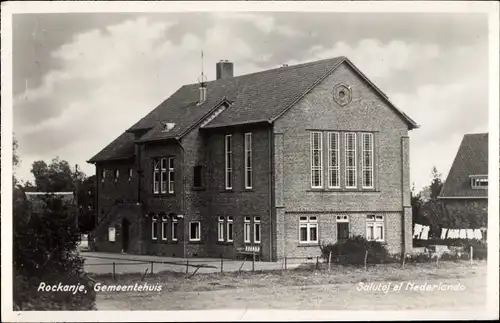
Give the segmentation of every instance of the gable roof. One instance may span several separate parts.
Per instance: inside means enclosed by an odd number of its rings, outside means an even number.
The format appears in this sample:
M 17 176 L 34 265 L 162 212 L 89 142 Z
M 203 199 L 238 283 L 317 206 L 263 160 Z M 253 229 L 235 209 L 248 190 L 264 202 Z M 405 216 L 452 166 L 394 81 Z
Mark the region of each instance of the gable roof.
M 488 133 L 480 133 L 478 134 L 465 134 L 459 148 L 448 175 L 440 193 L 439 198 L 456 198 L 463 197 L 467 198 L 476 197 L 487 197 L 488 193 L 488 189 L 472 189 L 470 175 L 488 175 Z
M 205 125 L 204 128 L 215 128 L 261 122 L 272 122 L 292 106 L 320 82 L 329 75 L 341 64 L 345 62 L 351 66 L 362 78 L 374 88 L 389 105 L 408 125 L 410 129 L 419 127 L 414 121 L 394 106 L 383 92 L 377 87 L 345 57 L 337 57 L 297 65 L 282 67 L 225 79 L 221 79 L 207 82 L 207 100 L 201 104 L 197 104 L 199 96 L 199 84 L 184 85 L 171 96 L 126 131 L 133 132 L 141 130 L 149 131 L 138 140 L 141 142 L 173 138 L 179 139 L 197 124 L 204 120 L 223 101 L 231 101 L 231 106 Z M 134 150 L 124 147 L 133 146 L 134 142 L 133 136 L 128 138 L 123 134 L 121 136 L 88 162 L 93 162 L 112 159 L 123 158 L 119 153 L 115 154 L 114 151 L 129 152 Z M 168 131 L 162 131 L 164 123 L 176 124 Z M 114 146 L 122 145 L 120 149 Z
M 97 154 L 88 161 L 90 163 L 100 162 L 104 161 L 124 159 L 133 157 L 135 154 L 135 149 L 134 142 L 135 136 L 133 133 L 125 132 L 118 137 Z

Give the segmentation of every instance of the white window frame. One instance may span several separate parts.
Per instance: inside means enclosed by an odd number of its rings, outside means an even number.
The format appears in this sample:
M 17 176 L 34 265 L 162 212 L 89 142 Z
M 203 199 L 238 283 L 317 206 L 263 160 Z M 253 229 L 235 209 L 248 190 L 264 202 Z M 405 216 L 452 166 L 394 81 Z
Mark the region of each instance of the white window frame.
M 115 169 L 114 176 L 114 181 L 117 182 L 118 182 L 119 178 L 119 169 Z
M 101 182 L 104 182 L 106 177 L 106 170 L 103 168 L 101 171 Z
M 168 160 L 168 193 L 172 194 L 175 190 L 175 175 L 174 162 L 175 162 L 173 157 L 169 157 Z
M 168 217 L 165 215 L 163 215 L 161 221 L 161 238 L 163 241 L 167 241 L 168 237 L 167 238 L 168 226 Z
M 244 149 L 245 167 L 245 188 L 248 189 L 252 189 L 253 181 L 252 158 L 252 133 L 245 133 Z
M 471 188 L 474 189 L 488 189 L 488 179 L 487 175 L 470 175 L 471 181 Z M 486 182 L 487 185 L 484 186 L 480 185 L 478 185 L 482 182 Z
M 132 180 L 133 174 L 133 169 L 131 168 L 129 168 L 129 176 L 128 181 L 130 182 Z
M 219 242 L 223 242 L 224 240 L 224 217 L 222 216 L 218 216 L 218 222 L 217 226 L 218 240 Z
M 226 190 L 231 190 L 232 188 L 232 168 L 233 164 L 232 151 L 232 136 L 233 135 L 229 134 L 225 136 L 225 142 L 224 144 L 225 148 L 224 153 L 225 151 L 225 186 Z
M 154 159 L 153 162 L 153 193 L 155 194 L 159 194 L 160 192 L 160 180 L 161 182 L 160 175 L 160 166 L 161 160 L 159 159 Z M 158 173 L 158 181 L 157 178 L 156 173 L 157 175 Z
M 337 229 L 336 227 L 337 235 L 337 241 L 339 241 L 339 234 L 338 227 L 338 223 L 347 223 L 348 225 L 348 239 L 350 236 L 350 225 L 349 216 L 347 215 L 337 215 L 336 217 Z
M 362 187 L 366 189 L 374 189 L 374 142 L 372 133 L 362 133 Z M 365 154 L 368 154 L 370 161 L 370 166 L 365 166 Z M 366 174 L 367 170 L 370 174 L 369 178 L 371 185 L 365 185 L 367 179 Z M 369 148 L 366 149 L 367 138 L 369 138 L 368 141 Z
M 328 188 L 340 188 L 340 137 L 339 132 L 329 132 L 328 135 Z M 336 163 L 334 166 L 332 163 L 332 161 L 334 154 Z M 333 177 L 334 172 L 336 175 L 336 183 L 333 182 L 334 176 Z M 335 143 L 334 147 L 332 147 L 332 143 Z
M 345 172 L 345 187 L 349 189 L 357 188 L 357 138 L 355 132 L 346 132 L 345 135 Z M 348 173 L 351 171 L 353 171 L 354 185 L 349 185 L 349 180 Z M 354 154 L 353 158 L 353 165 L 348 165 L 348 156 L 351 151 Z M 349 136 L 352 136 L 353 139 L 352 144 L 353 149 L 349 149 Z
M 244 242 L 246 243 L 250 243 L 251 241 L 251 217 L 247 216 L 244 219 Z
M 175 218 L 173 218 L 171 222 L 171 225 L 172 241 L 177 241 L 178 239 L 177 235 L 178 227 L 178 220 Z
M 154 215 L 152 216 L 151 229 L 151 236 L 152 240 L 157 240 L 158 238 L 157 234 L 158 232 L 158 226 L 157 228 L 158 222 L 158 215 Z
M 299 219 L 299 237 L 298 239 L 300 244 L 305 244 L 318 243 L 319 241 L 319 224 L 318 217 L 316 216 L 300 216 Z M 306 240 L 304 241 L 301 240 L 301 228 L 306 228 Z M 311 239 L 311 234 L 312 228 L 316 228 L 316 239 L 314 240 Z
M 193 221 L 189 222 L 189 241 L 201 241 L 201 222 L 199 221 Z M 195 224 L 198 224 L 197 237 L 193 238 L 191 236 L 191 226 Z
M 226 241 L 229 242 L 233 242 L 234 238 L 234 229 L 233 216 L 229 216 L 227 217 L 226 230 Z
M 260 244 L 261 242 L 261 221 L 260 216 L 256 216 L 255 218 L 254 216 L 254 230 L 253 235 L 254 243 Z M 257 241 L 257 235 L 256 233 L 258 232 L 259 239 Z
M 311 188 L 323 188 L 323 147 L 322 132 L 314 131 L 310 135 L 310 151 L 311 183 Z M 319 150 L 319 165 L 314 165 L 314 152 Z M 319 172 L 319 185 L 314 185 L 314 176 L 315 172 Z M 318 146 L 320 148 L 314 148 L 315 135 L 318 135 L 318 141 L 319 139 Z
M 366 239 L 372 241 L 377 241 L 381 242 L 385 241 L 385 226 L 384 215 L 377 215 L 371 214 L 366 216 Z M 376 238 L 377 234 L 377 230 L 378 228 L 382 228 L 382 237 L 380 238 Z M 369 235 L 369 228 L 373 228 L 373 235 L 371 238 Z

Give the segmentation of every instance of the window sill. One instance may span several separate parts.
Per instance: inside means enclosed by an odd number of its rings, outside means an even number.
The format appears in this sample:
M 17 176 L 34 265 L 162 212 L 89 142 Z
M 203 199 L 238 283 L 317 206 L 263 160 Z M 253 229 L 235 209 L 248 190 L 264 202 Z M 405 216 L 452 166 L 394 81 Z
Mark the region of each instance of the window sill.
M 188 243 L 191 244 L 203 244 L 203 241 L 199 240 L 196 240 L 192 241 L 194 240 L 189 240 Z
M 217 241 L 217 243 L 215 244 L 220 245 L 234 245 L 234 240 L 233 242 L 221 241 Z
M 311 189 L 307 189 L 306 192 L 315 192 L 334 193 L 378 193 L 382 192 L 380 190 L 370 189 L 355 189 L 337 188 L 339 189 L 331 188 L 327 189 L 323 188 L 324 189 L 316 188 L 318 189 L 312 188 Z
M 174 193 L 153 193 L 153 197 L 156 198 L 175 197 L 176 194 Z
M 204 187 L 192 187 L 191 190 L 194 191 L 204 191 L 207 189 Z
M 320 247 L 320 244 L 317 242 L 311 242 L 309 243 L 300 243 L 299 242 L 298 247 Z

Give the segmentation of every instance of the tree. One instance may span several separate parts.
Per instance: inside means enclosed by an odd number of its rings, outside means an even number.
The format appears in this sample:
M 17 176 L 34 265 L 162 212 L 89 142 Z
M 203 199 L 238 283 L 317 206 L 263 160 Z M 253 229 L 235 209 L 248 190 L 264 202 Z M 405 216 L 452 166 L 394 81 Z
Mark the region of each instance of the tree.
M 94 309 L 95 303 L 95 293 L 92 287 L 92 282 L 85 274 L 83 268 L 83 260 L 75 251 L 80 236 L 74 225 L 73 210 L 58 197 L 48 196 L 42 198 L 42 211 L 34 213 L 21 188 L 15 188 L 13 199 L 13 238 L 16 243 L 13 244 L 13 271 L 14 275 L 13 288 L 14 310 L 87 310 Z M 45 292 L 40 290 L 41 282 L 48 286 L 60 284 L 64 285 L 83 285 L 87 293 L 74 293 L 70 291 L 61 291 Z
M 443 183 L 441 179 L 442 174 L 438 172 L 437 168 L 434 165 L 431 172 L 432 176 L 432 180 L 430 186 L 430 196 L 431 200 L 436 200 L 442 188 L 443 184 Z

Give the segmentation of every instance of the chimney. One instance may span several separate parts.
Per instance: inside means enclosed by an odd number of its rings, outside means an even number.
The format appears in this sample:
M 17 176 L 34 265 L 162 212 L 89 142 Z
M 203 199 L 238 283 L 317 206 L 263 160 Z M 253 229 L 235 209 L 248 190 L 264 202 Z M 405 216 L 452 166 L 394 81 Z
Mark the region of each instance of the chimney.
M 233 63 L 232 63 L 227 60 L 222 60 L 217 63 L 216 64 L 216 78 L 217 80 L 222 79 L 228 79 L 233 77 Z

